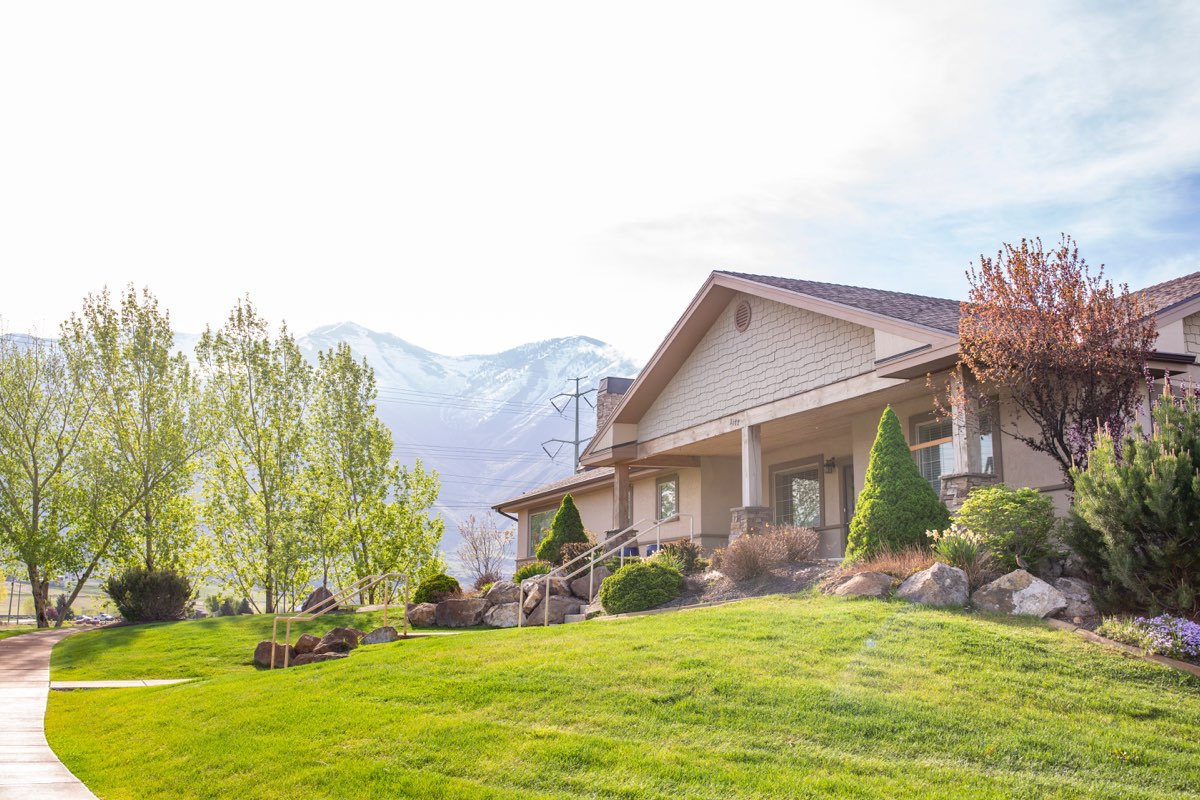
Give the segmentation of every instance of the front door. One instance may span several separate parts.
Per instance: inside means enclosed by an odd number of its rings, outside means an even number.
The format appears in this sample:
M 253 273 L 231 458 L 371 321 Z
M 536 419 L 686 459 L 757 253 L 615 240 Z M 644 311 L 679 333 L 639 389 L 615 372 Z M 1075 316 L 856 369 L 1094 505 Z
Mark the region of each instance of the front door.
M 846 463 L 841 466 L 841 493 L 843 530 L 842 553 L 844 555 L 848 539 L 849 525 L 855 513 L 857 494 L 854 482 L 854 471 L 852 463 Z

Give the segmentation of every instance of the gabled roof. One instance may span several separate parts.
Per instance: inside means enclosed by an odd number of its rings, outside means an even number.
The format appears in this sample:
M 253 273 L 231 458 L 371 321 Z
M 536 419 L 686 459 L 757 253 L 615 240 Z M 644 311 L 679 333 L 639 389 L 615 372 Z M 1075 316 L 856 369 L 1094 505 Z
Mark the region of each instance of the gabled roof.
M 1136 293 L 1146 297 L 1154 306 L 1157 313 L 1161 314 L 1200 296 L 1200 272 L 1195 272 L 1184 276 L 1147 287 Z
M 504 501 L 492 508 L 498 510 L 502 508 L 521 504 L 544 496 L 551 495 L 571 489 L 605 481 L 611 478 L 614 472 L 613 467 L 598 467 L 579 472 L 562 479 L 539 486 L 527 492 Z
M 798 279 L 720 271 L 716 274 L 727 275 L 850 307 L 957 335 L 961 301 L 914 294 Z

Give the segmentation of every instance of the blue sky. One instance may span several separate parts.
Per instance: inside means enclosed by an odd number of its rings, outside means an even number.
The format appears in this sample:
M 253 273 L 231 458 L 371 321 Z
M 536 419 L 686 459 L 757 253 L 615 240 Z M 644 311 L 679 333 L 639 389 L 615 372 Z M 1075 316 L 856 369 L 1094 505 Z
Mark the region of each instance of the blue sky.
M 1087 260 L 1136 287 L 1200 269 L 1200 8 L 1196 3 L 850 2 L 836 4 L 615 2 L 593 7 L 555 2 L 428 4 L 209 3 L 204 5 L 85 3 L 0 5 L 0 257 L 7 283 L 0 314 L 7 330 L 53 330 L 88 291 L 133 281 L 156 290 L 183 331 L 219 322 L 238 295 L 248 292 L 268 315 L 301 330 L 349 319 L 449 354 L 488 351 L 557 335 L 586 334 L 612 343 L 645 360 L 713 268 L 776 274 L 960 297 L 968 263 L 1020 237 L 1075 235 Z

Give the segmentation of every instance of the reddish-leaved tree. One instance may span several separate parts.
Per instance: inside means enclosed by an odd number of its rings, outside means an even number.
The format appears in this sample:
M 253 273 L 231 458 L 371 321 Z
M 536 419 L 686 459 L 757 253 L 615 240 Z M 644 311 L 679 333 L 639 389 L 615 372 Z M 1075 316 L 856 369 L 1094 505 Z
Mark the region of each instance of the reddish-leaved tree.
M 1086 467 L 1087 455 L 1099 430 L 1107 430 L 1117 439 L 1132 418 L 1140 397 L 1147 357 L 1157 336 L 1152 308 L 1145 298 L 1103 278 L 1103 264 L 1093 275 L 1072 238 L 1064 234 L 1056 247 L 1046 251 L 1040 239 L 1022 240 L 1016 247 L 1005 243 L 994 259 L 981 256 L 979 265 L 968 270 L 970 301 L 963 303 L 959 329 L 961 361 L 986 390 L 1004 389 L 1014 404 L 1013 418 L 1002 422 L 1003 432 L 1056 460 L 1069 484 L 1073 485 L 1071 466 Z

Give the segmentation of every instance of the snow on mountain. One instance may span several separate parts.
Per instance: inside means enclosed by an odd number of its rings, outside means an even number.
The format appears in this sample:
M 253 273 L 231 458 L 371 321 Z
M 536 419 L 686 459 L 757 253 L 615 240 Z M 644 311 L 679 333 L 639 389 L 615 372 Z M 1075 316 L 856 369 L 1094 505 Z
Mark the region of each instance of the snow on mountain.
M 564 445 L 552 461 L 540 446 L 547 439 L 572 439 L 574 434 L 574 404 L 561 415 L 549 403 L 554 394 L 574 391 L 573 377 L 587 376 L 580 389 L 591 389 L 605 376 L 633 377 L 639 367 L 616 349 L 593 338 L 573 336 L 525 344 L 499 353 L 450 357 L 428 351 L 391 334 L 376 332 L 351 322 L 320 327 L 297 340 L 305 355 L 315 363 L 316 353 L 346 341 L 358 357 L 365 357 L 375 370 L 379 394 L 378 413 L 394 434 L 396 458 L 408 465 L 417 459 L 440 472 L 442 487 L 438 508 L 447 521 L 443 549 L 455 568 L 454 552 L 459 542 L 457 523 L 471 514 L 482 517 L 495 503 L 571 473 L 574 449 Z M 594 432 L 594 410 L 585 399 L 580 410 L 580 436 L 585 437 Z

